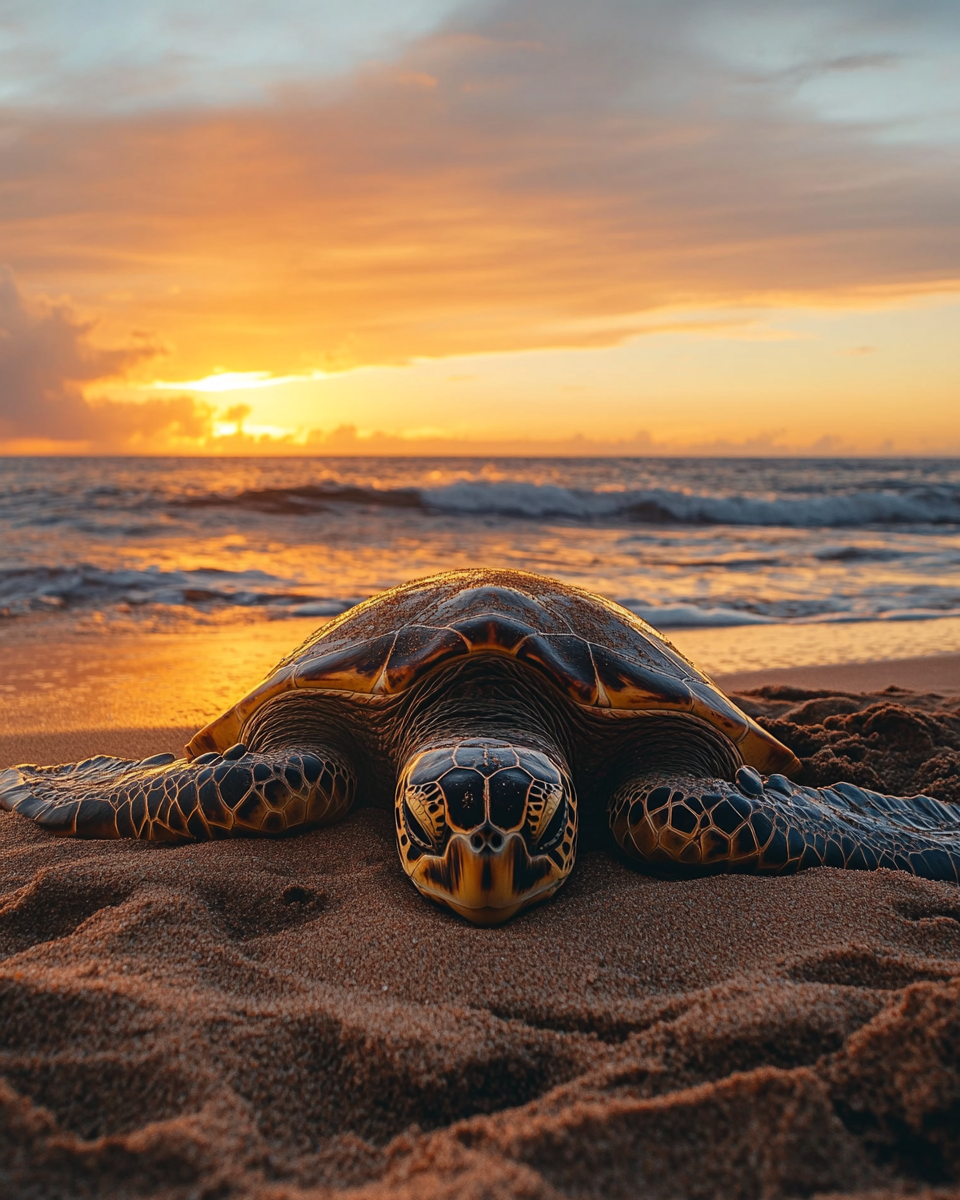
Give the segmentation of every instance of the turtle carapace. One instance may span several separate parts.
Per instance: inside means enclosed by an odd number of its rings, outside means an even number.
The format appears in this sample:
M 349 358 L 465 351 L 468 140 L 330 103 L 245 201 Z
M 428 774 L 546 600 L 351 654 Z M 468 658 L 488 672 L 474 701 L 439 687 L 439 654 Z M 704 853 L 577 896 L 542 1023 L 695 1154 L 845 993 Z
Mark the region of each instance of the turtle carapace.
M 0 806 L 30 818 L 46 830 L 68 836 L 185 842 L 239 836 L 279 836 L 330 823 L 345 815 L 356 799 L 394 806 L 399 862 L 420 892 L 477 924 L 497 924 L 556 892 L 575 865 L 579 812 L 603 815 L 619 849 L 637 862 L 676 871 L 788 872 L 821 865 L 861 869 L 888 867 L 955 883 L 960 879 L 960 811 L 930 798 L 895 799 L 844 783 L 817 790 L 790 782 L 799 765 L 791 751 L 754 722 L 653 628 L 625 609 L 597 595 L 527 572 L 474 569 L 447 573 L 393 588 L 340 615 L 283 660 L 261 685 L 194 736 L 181 759 L 167 754 L 136 762 L 103 757 L 65 766 L 21 766 L 0 772 Z

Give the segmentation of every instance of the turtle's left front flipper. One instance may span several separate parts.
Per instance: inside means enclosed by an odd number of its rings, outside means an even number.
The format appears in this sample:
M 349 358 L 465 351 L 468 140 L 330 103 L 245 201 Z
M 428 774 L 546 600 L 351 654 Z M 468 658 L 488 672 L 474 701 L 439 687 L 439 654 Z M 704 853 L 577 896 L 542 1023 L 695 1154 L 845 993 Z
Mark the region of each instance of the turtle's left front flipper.
M 84 838 L 135 838 L 145 840 L 184 842 L 243 836 L 270 836 L 333 822 L 349 811 L 356 789 L 355 771 L 338 753 L 303 750 L 250 753 L 240 744 L 222 754 L 210 753 L 190 761 L 166 753 L 136 762 L 101 756 L 75 764 L 46 767 L 26 765 L 0 771 L 0 808 L 20 813 L 51 833 Z
M 870 870 L 882 867 L 905 871 L 924 878 L 960 884 L 960 808 L 925 796 L 894 798 L 841 782 L 827 788 L 804 787 L 776 774 L 764 779 L 751 768 L 741 767 L 734 782 L 654 772 L 628 780 L 613 792 L 608 811 L 610 826 L 618 843 L 629 856 L 649 863 L 714 870 L 784 873 L 815 866 Z

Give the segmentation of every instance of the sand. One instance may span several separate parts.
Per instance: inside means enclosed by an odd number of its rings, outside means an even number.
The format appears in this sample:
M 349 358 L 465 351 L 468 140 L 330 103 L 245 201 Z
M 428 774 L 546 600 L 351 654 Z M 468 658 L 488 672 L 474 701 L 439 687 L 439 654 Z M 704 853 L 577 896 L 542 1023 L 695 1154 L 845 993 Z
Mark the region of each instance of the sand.
M 892 685 L 925 692 L 938 692 L 944 696 L 960 695 L 960 654 L 939 654 L 886 661 L 800 666 L 770 670 L 725 672 L 714 677 L 728 691 L 745 691 L 773 684 L 791 685 L 799 688 L 851 692 L 879 692 Z
M 572 879 L 554 901 L 500 929 L 475 929 L 422 901 L 398 868 L 390 814 L 360 807 L 339 826 L 283 841 L 241 841 L 182 847 L 53 840 L 16 815 L 0 814 L 0 1192 L 13 1197 L 425 1197 L 721 1197 L 957 1195 L 960 1178 L 960 895 L 955 888 L 891 872 L 809 871 L 791 878 L 721 877 L 664 881 L 637 873 L 597 846 L 585 846 Z M 804 693 L 791 679 L 742 699 L 798 748 L 810 776 L 836 769 L 931 779 L 947 799 L 960 774 L 960 701 L 919 678 L 920 692 L 881 692 L 898 678 L 885 664 L 872 695 L 859 695 L 852 674 Z M 156 707 L 148 724 L 118 703 L 107 720 L 78 698 L 30 724 L 43 705 L 26 687 L 5 711 L 0 761 L 69 759 L 98 750 L 145 753 L 178 748 L 190 727 L 178 719 L 196 698 Z

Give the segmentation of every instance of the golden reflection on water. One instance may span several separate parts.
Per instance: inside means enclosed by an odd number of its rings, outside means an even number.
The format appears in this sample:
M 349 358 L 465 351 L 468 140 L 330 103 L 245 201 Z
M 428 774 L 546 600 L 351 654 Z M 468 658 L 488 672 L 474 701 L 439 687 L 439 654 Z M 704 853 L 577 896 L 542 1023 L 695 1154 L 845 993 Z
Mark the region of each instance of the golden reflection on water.
M 175 635 L 112 633 L 106 636 L 66 634 L 52 646 L 33 631 L 28 638 L 2 647 L 6 670 L 0 689 L 0 727 L 6 734 L 120 728 L 198 727 L 243 696 L 288 652 L 319 625 L 316 617 L 214 628 Z
M 146 634 L 104 626 L 89 626 L 85 634 L 54 620 L 4 632 L 0 646 L 6 668 L 0 686 L 0 728 L 7 734 L 104 729 L 198 727 L 234 703 L 322 622 L 313 617 L 219 625 L 175 634 Z M 671 642 L 711 675 L 824 664 L 890 660 L 960 651 L 960 618 L 925 621 L 753 626 L 737 628 L 669 631 Z

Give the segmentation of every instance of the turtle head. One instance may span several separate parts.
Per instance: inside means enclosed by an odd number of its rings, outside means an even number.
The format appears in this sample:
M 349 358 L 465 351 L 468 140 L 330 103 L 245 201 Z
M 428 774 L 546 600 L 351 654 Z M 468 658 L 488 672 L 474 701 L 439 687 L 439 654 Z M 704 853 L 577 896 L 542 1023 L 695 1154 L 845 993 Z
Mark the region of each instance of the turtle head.
M 553 894 L 572 870 L 576 851 L 577 809 L 575 792 L 566 770 L 543 752 L 497 740 L 478 738 L 421 750 L 410 757 L 400 775 L 395 804 L 399 855 L 405 870 L 422 894 L 447 906 L 477 925 L 496 925 Z

